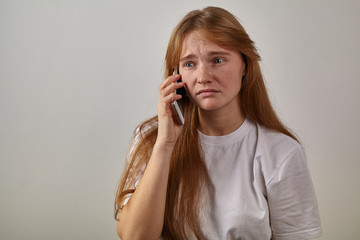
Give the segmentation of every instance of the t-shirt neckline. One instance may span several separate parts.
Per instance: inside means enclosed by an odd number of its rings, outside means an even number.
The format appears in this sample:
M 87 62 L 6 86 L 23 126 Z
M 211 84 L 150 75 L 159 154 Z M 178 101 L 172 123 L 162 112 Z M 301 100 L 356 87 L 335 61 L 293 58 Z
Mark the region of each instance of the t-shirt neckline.
M 199 139 L 201 144 L 216 145 L 228 145 L 239 141 L 247 132 L 250 127 L 251 123 L 250 119 L 245 118 L 244 122 L 234 131 L 233 132 L 226 135 L 220 136 L 212 136 L 206 135 L 202 133 L 198 130 Z

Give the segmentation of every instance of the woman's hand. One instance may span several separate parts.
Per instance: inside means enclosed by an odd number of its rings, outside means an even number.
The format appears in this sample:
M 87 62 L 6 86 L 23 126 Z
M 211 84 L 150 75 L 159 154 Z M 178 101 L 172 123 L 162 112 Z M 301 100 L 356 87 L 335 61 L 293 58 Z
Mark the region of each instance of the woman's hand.
M 165 79 L 159 87 L 159 99 L 157 107 L 158 115 L 158 132 L 157 143 L 168 144 L 172 145 L 176 143 L 176 141 L 180 134 L 182 127 L 183 126 L 178 124 L 174 119 L 175 117 L 172 110 L 171 103 L 175 100 L 179 100 L 182 96 L 175 93 L 175 90 L 184 86 L 186 84 L 183 82 L 177 82 L 178 79 L 180 79 L 180 74 L 170 76 Z
M 175 123 L 171 105 L 172 101 L 181 99 L 181 95 L 174 94 L 176 89 L 184 86 L 184 83 L 176 83 L 181 75 L 174 75 L 165 79 L 159 87 L 159 99 L 157 108 L 158 114 L 158 134 L 156 142 L 142 177 L 129 201 L 124 207 L 119 214 L 119 220 L 117 226 L 118 235 L 123 239 L 158 239 L 161 235 L 164 224 L 167 188 L 169 175 L 170 164 L 174 146 L 179 136 L 183 126 Z

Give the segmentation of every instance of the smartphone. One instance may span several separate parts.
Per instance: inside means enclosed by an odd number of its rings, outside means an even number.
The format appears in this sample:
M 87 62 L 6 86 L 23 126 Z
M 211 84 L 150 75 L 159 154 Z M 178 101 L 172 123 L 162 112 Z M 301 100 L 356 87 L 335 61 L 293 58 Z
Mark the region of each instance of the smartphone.
M 180 95 L 183 97 L 179 100 L 176 100 L 172 102 L 172 108 L 176 116 L 178 124 L 184 125 L 185 121 L 184 117 L 185 107 L 186 90 L 185 87 L 181 87 L 183 88 L 176 89 L 175 93 Z M 179 68 L 178 66 L 175 70 L 178 75 L 179 73 Z M 182 81 L 181 78 L 176 82 L 180 82 Z

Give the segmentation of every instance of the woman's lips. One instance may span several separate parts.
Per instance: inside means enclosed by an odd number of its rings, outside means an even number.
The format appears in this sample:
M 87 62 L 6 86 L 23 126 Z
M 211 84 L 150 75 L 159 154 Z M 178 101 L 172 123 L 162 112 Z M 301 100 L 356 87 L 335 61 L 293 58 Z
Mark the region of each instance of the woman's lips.
M 196 95 L 203 97 L 208 97 L 213 96 L 220 92 L 219 90 L 213 89 L 201 89 L 203 90 L 199 90 Z

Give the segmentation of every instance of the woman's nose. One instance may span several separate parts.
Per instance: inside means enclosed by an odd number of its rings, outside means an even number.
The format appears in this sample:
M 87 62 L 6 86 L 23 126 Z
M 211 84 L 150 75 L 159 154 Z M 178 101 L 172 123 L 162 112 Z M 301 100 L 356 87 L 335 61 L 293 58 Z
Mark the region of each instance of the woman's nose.
M 211 69 L 205 65 L 200 65 L 197 70 L 198 71 L 197 76 L 197 82 L 201 84 L 206 84 L 211 82 Z

